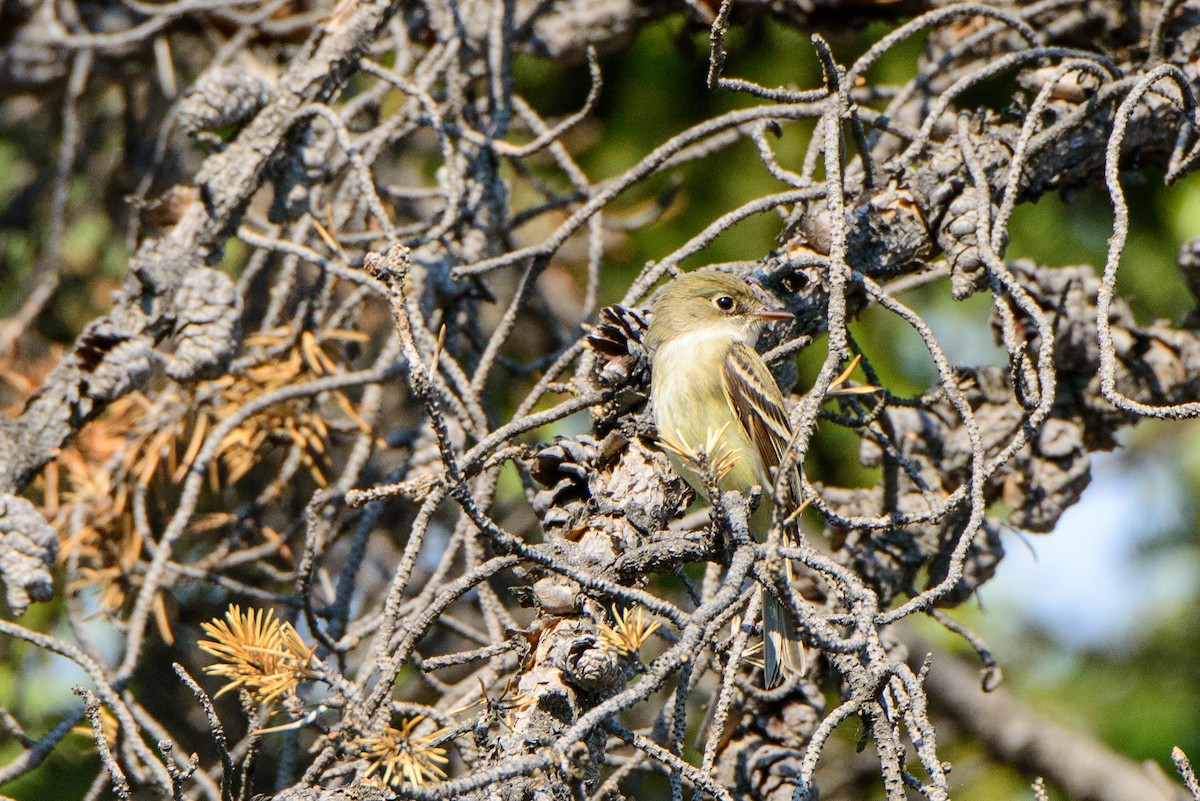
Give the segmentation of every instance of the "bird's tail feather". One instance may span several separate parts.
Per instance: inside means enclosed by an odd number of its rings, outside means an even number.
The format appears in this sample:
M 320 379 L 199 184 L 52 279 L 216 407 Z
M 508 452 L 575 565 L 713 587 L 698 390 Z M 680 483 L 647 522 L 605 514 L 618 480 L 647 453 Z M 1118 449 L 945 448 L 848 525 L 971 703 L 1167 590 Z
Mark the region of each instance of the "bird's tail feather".
M 772 594 L 764 588 L 761 590 L 763 614 L 765 681 L 767 689 L 775 686 L 788 676 L 803 674 L 806 670 L 804 646 L 797 633 L 791 612 Z

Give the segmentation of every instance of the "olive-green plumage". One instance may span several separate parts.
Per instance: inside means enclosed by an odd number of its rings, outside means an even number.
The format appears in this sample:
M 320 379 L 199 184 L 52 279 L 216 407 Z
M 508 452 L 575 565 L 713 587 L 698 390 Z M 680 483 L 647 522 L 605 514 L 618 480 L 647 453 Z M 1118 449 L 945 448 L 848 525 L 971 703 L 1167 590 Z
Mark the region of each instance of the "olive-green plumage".
M 790 435 L 782 394 L 754 345 L 767 322 L 791 316 L 768 308 L 745 281 L 724 273 L 707 271 L 681 276 L 663 288 L 656 299 L 646 343 L 653 353 L 651 399 L 658 433 L 677 471 L 699 492 L 707 497 L 705 480 L 689 455 L 702 448 L 718 477 L 719 488 L 747 493 L 756 485 L 769 492 Z M 790 613 L 771 592 L 762 592 L 767 687 L 773 686 L 786 674 L 802 670 L 803 651 Z M 761 541 L 770 530 L 772 511 L 770 502 L 763 502 L 750 518 L 751 533 Z M 787 476 L 788 498 L 798 497 L 797 476 Z

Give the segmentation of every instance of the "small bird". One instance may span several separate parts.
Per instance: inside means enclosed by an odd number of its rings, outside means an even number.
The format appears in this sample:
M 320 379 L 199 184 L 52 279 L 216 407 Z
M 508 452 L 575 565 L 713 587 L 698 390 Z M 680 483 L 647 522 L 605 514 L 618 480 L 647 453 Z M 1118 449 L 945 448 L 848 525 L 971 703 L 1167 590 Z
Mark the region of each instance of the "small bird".
M 651 404 L 660 439 L 678 473 L 706 499 L 706 481 L 693 455 L 702 448 L 721 490 L 749 493 L 756 484 L 768 492 L 791 436 L 782 394 L 768 367 L 753 346 L 767 322 L 791 318 L 790 312 L 768 308 L 745 281 L 722 272 L 706 271 L 683 275 L 663 288 L 656 299 L 645 344 L 652 353 Z M 762 590 L 765 684 L 770 689 L 785 676 L 802 671 L 803 648 L 791 613 L 770 591 Z M 762 502 L 749 520 L 752 535 L 762 542 L 771 528 L 772 503 Z M 788 496 L 798 499 L 798 475 L 788 475 Z

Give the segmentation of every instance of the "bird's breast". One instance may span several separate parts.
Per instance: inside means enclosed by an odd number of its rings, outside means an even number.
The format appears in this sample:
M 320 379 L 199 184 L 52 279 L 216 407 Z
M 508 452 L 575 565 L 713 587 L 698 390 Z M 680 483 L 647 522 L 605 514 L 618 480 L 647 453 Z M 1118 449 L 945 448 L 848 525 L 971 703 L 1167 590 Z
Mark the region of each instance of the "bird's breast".
M 747 491 L 756 484 L 766 486 L 756 449 L 729 405 L 726 397 L 722 375 L 726 356 L 734 342 L 732 338 L 697 337 L 681 337 L 662 345 L 655 354 L 652 373 L 652 400 L 654 419 L 662 441 L 680 443 L 693 451 L 704 449 L 709 459 L 717 462 L 726 461 L 728 468 L 719 483 L 723 490 Z M 668 448 L 668 454 L 679 473 L 702 495 L 706 495 L 704 478 L 694 467 Z

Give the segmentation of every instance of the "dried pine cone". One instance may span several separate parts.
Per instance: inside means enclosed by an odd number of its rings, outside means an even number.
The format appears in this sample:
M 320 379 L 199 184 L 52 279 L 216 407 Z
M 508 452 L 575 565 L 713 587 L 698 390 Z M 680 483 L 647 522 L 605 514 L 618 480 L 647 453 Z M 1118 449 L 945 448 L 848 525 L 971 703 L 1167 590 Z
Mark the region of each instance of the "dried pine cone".
M 599 314 L 599 323 L 587 337 L 588 346 L 596 353 L 595 378 L 601 386 L 613 388 L 624 386 L 643 387 L 649 382 L 650 359 L 642 341 L 648 325 L 646 319 L 640 311 L 619 305 L 602 308 Z
M 0 497 L 0 572 L 6 586 L 6 599 L 12 613 L 19 616 L 24 613 L 31 601 L 48 601 L 53 594 L 53 580 L 50 570 L 57 553 L 58 534 L 32 503 L 24 498 L 3 493 Z
M 532 505 L 542 520 L 548 543 L 560 548 L 562 557 L 582 567 L 608 567 L 624 553 L 641 546 L 647 537 L 663 530 L 683 505 L 688 493 L 662 453 L 651 449 L 638 439 L 629 440 L 614 432 L 598 443 L 594 437 L 559 438 L 534 457 L 531 473 L 536 480 L 548 488 L 536 494 Z
M 953 199 L 947 209 L 943 224 L 937 235 L 938 242 L 944 251 L 951 269 L 951 288 L 953 297 L 957 300 L 963 300 L 982 288 L 986 279 L 986 269 L 979 251 L 977 237 L 978 216 L 976 206 L 976 193 L 969 189 Z
M 153 339 L 143 334 L 130 336 L 109 319 L 103 318 L 89 324 L 79 338 L 77 352 L 81 369 L 85 375 L 83 388 L 89 397 L 103 401 L 111 401 L 146 383 L 152 371 Z
M 599 445 L 592 436 L 582 435 L 576 438 L 556 437 L 554 443 L 542 449 L 535 455 L 531 470 L 532 477 L 546 488 L 535 495 L 533 505 L 545 527 L 569 529 L 584 517 L 591 494 L 588 485 L 588 477 L 600 452 Z
M 993 577 L 1005 553 L 1000 537 L 1000 524 L 991 518 L 985 518 L 980 528 L 976 533 L 967 551 L 962 570 L 962 577 L 952 589 L 936 601 L 935 605 L 942 608 L 954 608 L 969 600 L 977 590 Z M 929 587 L 943 580 L 948 572 L 953 543 L 948 539 L 942 546 L 929 568 Z M 956 530 L 952 536 L 958 536 Z
M 801 751 L 808 742 L 822 718 L 826 708 L 826 702 L 818 684 L 807 678 L 783 701 L 755 710 L 752 718 L 748 716 L 746 721 L 751 731 L 762 732 L 770 742 Z
M 744 714 L 718 762 L 718 779 L 727 786 L 747 787 L 747 797 L 769 801 L 790 801 L 796 791 L 796 777 L 800 770 L 804 749 L 825 712 L 825 700 L 818 686 L 811 681 L 803 681 L 785 701 L 760 707 L 747 699 L 736 702 L 734 709 L 743 708 Z
M 1011 479 L 1005 486 L 1005 500 L 1012 509 L 1009 523 L 1021 529 L 1037 533 L 1050 533 L 1065 510 L 1076 503 L 1090 482 L 1090 460 L 1083 441 L 1084 431 L 1076 421 L 1053 418 L 1045 422 L 1036 440 L 1034 449 L 1026 459 L 1023 453 L 1018 456 L 1018 464 L 1012 475 L 1026 477 L 1021 480 Z
M 885 530 L 855 529 L 845 534 L 844 546 L 837 551 L 838 560 L 852 568 L 859 578 L 875 591 L 883 605 L 899 595 L 915 593 L 917 578 L 941 542 L 937 527 L 927 525 Z M 872 499 L 870 508 L 874 508 L 876 499 Z M 906 501 L 913 496 L 903 496 Z
M 220 127 L 241 125 L 254 116 L 273 97 L 273 90 L 263 78 L 241 67 L 230 66 L 212 69 L 203 74 L 193 87 L 187 91 L 180 101 L 176 110 L 178 124 L 186 133 L 191 134 Z
M 671 467 L 666 456 L 659 450 L 648 448 L 641 439 L 636 438 L 626 441 L 620 434 L 612 434 L 601 443 L 602 469 L 591 474 L 589 483 L 594 507 L 601 518 L 620 522 L 618 526 L 607 526 L 610 533 L 625 540 L 625 546 L 631 546 L 644 535 L 652 534 L 663 530 L 685 504 L 691 492 Z M 596 527 L 606 527 L 601 523 Z
M 238 331 L 242 309 L 241 299 L 232 281 L 223 273 L 209 267 L 194 267 L 186 273 L 175 294 L 176 318 L 174 331 L 176 342 L 175 354 L 167 361 L 166 373 L 178 381 L 190 381 L 218 374 L 228 362 L 237 346 Z
M 619 654 L 603 647 L 592 638 L 580 638 L 574 642 L 563 658 L 563 676 L 568 683 L 590 693 L 610 693 L 620 688 L 628 681 L 632 672 L 627 660 L 623 660 Z

